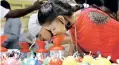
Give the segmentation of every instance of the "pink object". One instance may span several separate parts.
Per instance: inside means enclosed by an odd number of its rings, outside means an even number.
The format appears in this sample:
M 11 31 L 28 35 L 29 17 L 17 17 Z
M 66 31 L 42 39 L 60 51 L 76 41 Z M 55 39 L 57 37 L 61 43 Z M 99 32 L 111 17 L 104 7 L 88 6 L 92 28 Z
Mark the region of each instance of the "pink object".
M 8 58 L 5 63 L 5 65 L 20 65 L 20 62 L 16 59 L 13 57 L 9 58 Z

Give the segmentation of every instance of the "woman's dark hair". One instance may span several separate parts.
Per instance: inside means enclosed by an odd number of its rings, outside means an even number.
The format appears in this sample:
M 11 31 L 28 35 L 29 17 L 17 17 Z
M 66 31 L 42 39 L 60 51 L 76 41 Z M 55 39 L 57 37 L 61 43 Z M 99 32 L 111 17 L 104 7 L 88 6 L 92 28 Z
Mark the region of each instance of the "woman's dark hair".
M 52 2 L 46 3 L 43 5 L 42 6 L 39 10 L 38 15 L 38 20 L 41 26 L 42 25 L 45 23 L 47 22 L 45 21 L 49 21 L 49 23 L 52 23 L 50 22 L 56 18 L 56 17 L 60 15 L 65 16 L 71 16 L 73 13 L 74 12 L 78 10 L 78 8 L 79 10 L 81 6 L 79 5 L 78 5 L 74 7 L 73 7 L 69 4 L 68 3 L 57 0 L 52 0 Z
M 54 20 L 52 19 L 56 17 L 56 16 L 54 12 L 53 13 L 52 5 L 50 3 L 47 3 L 43 4 L 44 5 L 40 8 L 42 9 L 39 9 L 38 14 L 38 20 L 41 26 L 42 25 L 47 21 L 49 21 Z
M 89 5 L 93 5 L 94 4 L 98 6 L 101 6 L 105 4 L 101 1 L 103 0 L 87 0 L 87 2 Z
M 11 9 L 10 5 L 7 1 L 3 0 L 1 2 L 1 6 L 7 9 Z

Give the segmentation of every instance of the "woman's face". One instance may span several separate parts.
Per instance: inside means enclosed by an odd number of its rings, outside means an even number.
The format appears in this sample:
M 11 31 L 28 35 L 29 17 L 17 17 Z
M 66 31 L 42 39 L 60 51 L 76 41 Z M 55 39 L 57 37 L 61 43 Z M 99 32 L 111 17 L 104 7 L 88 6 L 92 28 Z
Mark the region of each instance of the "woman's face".
M 52 21 L 52 23 L 46 23 L 42 26 L 45 28 L 50 31 L 53 35 L 62 34 L 66 32 L 65 23 L 62 22 L 66 21 L 62 19 L 62 20 L 57 17 L 57 18 Z
M 38 39 L 41 40 L 46 41 L 50 40 L 52 36 L 50 32 L 43 27 L 42 28 L 39 33 L 38 35 Z

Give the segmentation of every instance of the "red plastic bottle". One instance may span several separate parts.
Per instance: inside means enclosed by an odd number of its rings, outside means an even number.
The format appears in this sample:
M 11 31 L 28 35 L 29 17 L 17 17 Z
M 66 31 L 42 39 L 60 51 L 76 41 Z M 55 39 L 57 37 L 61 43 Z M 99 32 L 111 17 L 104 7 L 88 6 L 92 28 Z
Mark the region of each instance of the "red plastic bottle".
M 27 58 L 30 54 L 29 45 L 27 42 L 20 42 L 21 50 L 20 49 L 22 56 L 21 54 L 21 59 Z
M 62 65 L 62 61 L 61 60 L 60 61 L 61 57 L 63 57 L 64 53 L 64 48 L 65 47 L 61 46 L 62 41 L 63 41 L 65 36 L 63 35 L 58 35 L 54 37 L 53 40 L 54 45 L 50 48 L 50 56 L 53 57 L 50 61 L 50 65 Z
M 1 61 L 0 65 L 4 65 L 4 61 L 5 62 L 7 58 L 6 57 L 6 51 L 7 53 L 8 49 L 4 47 L 2 47 L 2 45 L 4 42 L 8 37 L 7 35 L 4 35 L 0 36 L 1 41 L 0 44 L 0 54 L 1 52 L 0 57 L 0 61 Z
M 47 50 L 45 48 L 46 43 L 45 42 L 40 40 L 36 40 L 36 42 L 38 49 L 36 51 L 37 56 L 38 60 L 40 63 L 41 65 L 43 62 L 43 61 L 47 56 Z
M 38 40 L 36 40 L 36 45 L 37 43 L 38 49 L 35 51 L 38 53 L 47 53 L 47 49 L 46 51 L 45 46 L 46 45 L 44 41 Z

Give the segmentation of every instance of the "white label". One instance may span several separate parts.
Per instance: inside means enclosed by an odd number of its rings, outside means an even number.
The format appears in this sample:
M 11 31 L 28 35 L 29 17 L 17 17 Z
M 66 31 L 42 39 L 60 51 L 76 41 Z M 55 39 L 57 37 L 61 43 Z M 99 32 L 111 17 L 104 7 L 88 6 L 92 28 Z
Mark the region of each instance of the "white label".
M 53 57 L 58 57 L 59 58 L 64 57 L 64 50 L 50 50 L 50 56 Z
M 38 59 L 38 60 L 42 60 L 46 58 L 47 57 L 47 53 L 37 53 L 37 55 L 36 55 Z

